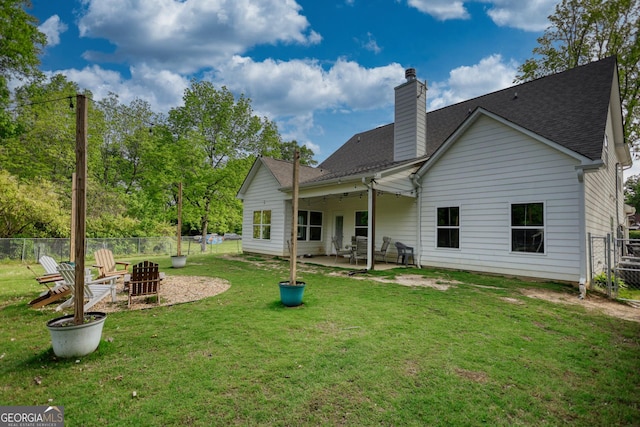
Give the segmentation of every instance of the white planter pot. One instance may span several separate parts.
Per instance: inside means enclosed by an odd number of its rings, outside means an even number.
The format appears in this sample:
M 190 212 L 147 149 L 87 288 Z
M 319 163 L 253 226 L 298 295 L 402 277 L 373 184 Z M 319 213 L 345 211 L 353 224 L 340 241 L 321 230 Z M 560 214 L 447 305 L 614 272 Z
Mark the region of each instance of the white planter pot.
M 68 325 L 69 322 L 73 322 L 74 315 L 68 315 L 51 320 L 47 324 L 51 337 L 53 350 L 55 355 L 62 358 L 85 356 L 96 350 L 100 342 L 103 328 L 107 315 L 102 312 L 87 312 L 84 319 L 92 319 L 88 323 L 84 323 L 80 325 Z
M 171 256 L 172 264 L 173 268 L 180 268 L 185 267 L 186 263 L 187 256 L 185 255 L 176 256 L 178 255 L 174 256 Z

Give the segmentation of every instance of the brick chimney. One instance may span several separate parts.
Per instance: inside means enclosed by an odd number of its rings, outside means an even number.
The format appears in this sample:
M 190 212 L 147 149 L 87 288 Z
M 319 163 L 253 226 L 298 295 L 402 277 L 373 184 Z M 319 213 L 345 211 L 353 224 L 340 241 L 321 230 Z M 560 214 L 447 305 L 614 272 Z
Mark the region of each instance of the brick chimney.
M 426 82 L 420 82 L 416 77 L 416 70 L 413 68 L 407 68 L 405 72 L 406 82 L 400 85 L 395 88 L 394 152 L 394 161 L 399 161 L 413 159 L 422 156 L 426 154 L 426 93 L 427 91 Z

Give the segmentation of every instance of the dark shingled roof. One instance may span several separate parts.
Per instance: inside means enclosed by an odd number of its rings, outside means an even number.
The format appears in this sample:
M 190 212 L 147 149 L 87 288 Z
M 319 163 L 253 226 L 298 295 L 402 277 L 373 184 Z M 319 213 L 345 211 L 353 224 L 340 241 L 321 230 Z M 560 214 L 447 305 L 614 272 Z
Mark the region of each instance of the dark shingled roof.
M 292 163 L 289 161 L 280 160 L 267 157 L 263 157 L 262 160 L 273 174 L 276 179 L 279 183 L 281 187 L 287 188 L 293 186 L 293 176 Z M 299 170 L 300 174 L 299 177 L 301 182 L 311 181 L 317 178 L 323 174 L 322 169 L 301 165 Z
M 609 104 L 616 65 L 615 56 L 549 76 L 541 78 L 427 113 L 427 156 L 432 155 L 476 108 L 482 108 L 592 160 L 600 159 Z M 311 180 L 322 180 L 372 171 L 378 171 L 403 162 L 393 162 L 393 145 L 394 125 L 390 124 L 355 135 L 317 167 L 324 172 Z

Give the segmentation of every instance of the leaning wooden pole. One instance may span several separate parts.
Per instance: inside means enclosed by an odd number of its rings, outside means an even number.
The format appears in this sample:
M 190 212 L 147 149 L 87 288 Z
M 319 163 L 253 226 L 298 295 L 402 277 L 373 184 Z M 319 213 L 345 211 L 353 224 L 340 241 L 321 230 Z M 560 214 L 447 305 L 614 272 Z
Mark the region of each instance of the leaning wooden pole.
M 298 149 L 296 148 L 294 152 L 293 173 L 292 209 L 292 215 L 291 219 L 292 223 L 291 232 L 291 238 L 290 269 L 289 285 L 297 285 L 296 276 L 297 262 L 297 245 L 298 223 L 298 208 L 299 180 L 299 162 L 300 154 Z
M 84 320 L 85 248 L 86 232 L 86 209 L 87 151 L 87 100 L 85 96 L 78 94 L 76 97 L 76 175 L 75 228 L 75 275 L 74 306 L 74 324 L 82 324 Z

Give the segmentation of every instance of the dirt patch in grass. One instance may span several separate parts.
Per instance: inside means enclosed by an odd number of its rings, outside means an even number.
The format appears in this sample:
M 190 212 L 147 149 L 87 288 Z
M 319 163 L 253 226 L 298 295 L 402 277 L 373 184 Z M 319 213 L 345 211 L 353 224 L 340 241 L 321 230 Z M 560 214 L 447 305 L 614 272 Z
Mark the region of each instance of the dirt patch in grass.
M 110 296 L 104 299 L 93 307 L 92 311 L 114 312 L 124 310 L 137 310 L 151 308 L 161 306 L 166 306 L 195 301 L 220 294 L 230 288 L 230 284 L 225 280 L 217 278 L 193 276 L 167 276 L 162 282 L 160 289 L 160 304 L 155 303 L 155 296 L 149 297 L 134 297 L 132 301 L 131 307 L 128 307 L 128 293 L 124 292 L 123 287 L 123 283 L 119 281 L 117 289 L 117 302 L 112 304 Z
M 438 278 L 432 278 L 421 275 L 413 274 L 407 274 L 405 275 L 399 275 L 392 279 L 381 277 L 376 277 L 357 275 L 352 276 L 353 279 L 362 280 L 371 280 L 383 283 L 392 283 L 410 287 L 426 287 L 444 291 L 448 290 L 450 287 L 461 284 L 461 282 Z M 329 273 L 332 275 L 344 275 L 341 273 Z
M 472 371 L 456 368 L 455 371 L 457 375 L 468 380 L 479 383 L 483 383 L 483 384 L 488 382 L 489 378 L 486 373 L 482 372 Z
M 578 294 L 569 294 L 556 292 L 545 289 L 536 289 L 528 288 L 519 290 L 526 297 L 541 299 L 556 303 L 584 306 L 587 310 L 598 311 L 606 315 L 640 323 L 640 307 L 636 307 L 622 302 L 612 300 L 594 293 L 587 293 L 587 297 L 582 300 L 578 298 Z
M 594 293 L 588 293 L 586 298 L 581 301 L 578 297 L 578 291 L 574 294 L 563 293 L 545 289 L 537 289 L 521 289 L 520 292 L 527 297 L 541 299 L 555 303 L 578 305 L 585 307 L 588 310 L 597 310 L 604 314 L 622 319 L 640 323 L 640 305 L 636 306 L 618 301 L 611 300 L 607 298 Z M 414 274 L 398 275 L 393 279 L 357 275 L 351 276 L 355 279 L 362 280 L 372 280 L 384 283 L 396 283 L 404 286 L 419 287 L 426 287 L 444 291 L 448 290 L 451 287 L 461 284 L 461 282 L 438 278 L 432 278 Z M 504 297 L 500 298 L 507 303 L 514 304 L 525 304 L 522 300 L 516 298 Z M 490 289 L 494 287 L 487 286 L 471 285 L 473 286 L 482 287 Z

